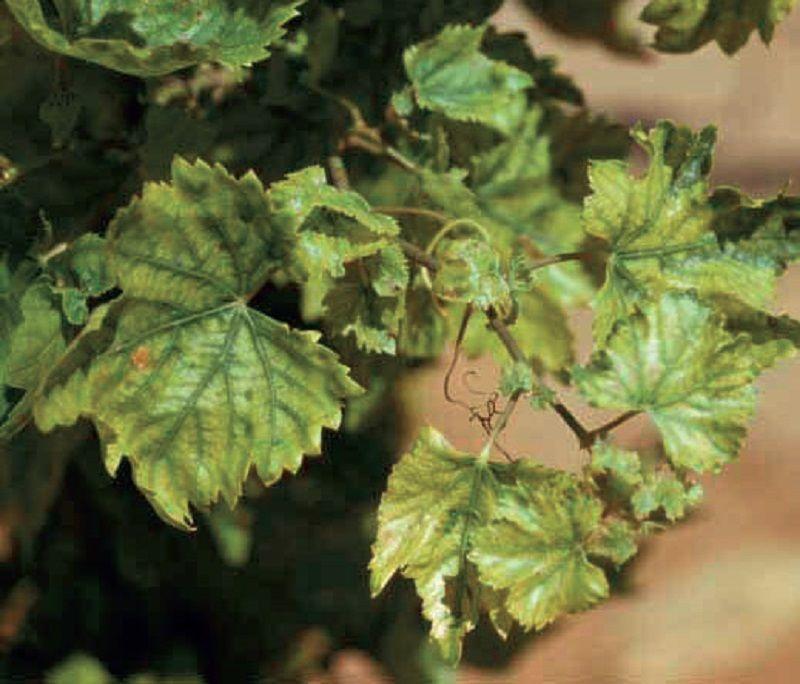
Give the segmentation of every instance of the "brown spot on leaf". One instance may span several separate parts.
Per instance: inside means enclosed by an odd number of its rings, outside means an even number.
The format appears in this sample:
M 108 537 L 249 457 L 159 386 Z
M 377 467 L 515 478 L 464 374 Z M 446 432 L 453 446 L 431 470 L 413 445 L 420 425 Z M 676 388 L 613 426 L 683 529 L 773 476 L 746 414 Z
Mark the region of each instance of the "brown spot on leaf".
M 139 346 L 130 357 L 133 364 L 138 370 L 143 371 L 147 370 L 150 366 L 150 351 L 148 347 L 144 346 Z

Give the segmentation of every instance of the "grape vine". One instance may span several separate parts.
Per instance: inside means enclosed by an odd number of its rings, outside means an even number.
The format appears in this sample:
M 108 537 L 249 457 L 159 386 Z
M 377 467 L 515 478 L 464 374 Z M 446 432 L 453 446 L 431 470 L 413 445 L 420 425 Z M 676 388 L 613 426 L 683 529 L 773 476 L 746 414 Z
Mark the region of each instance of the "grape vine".
M 0 12 L 0 152 L 0 455 L 6 472 L 24 475 L 3 480 L 4 505 L 38 522 L 11 531 L 32 545 L 74 461 L 103 462 L 107 475 L 81 465 L 93 504 L 120 527 L 151 510 L 172 528 L 211 534 L 223 564 L 249 568 L 256 518 L 268 529 L 274 510 L 295 536 L 332 521 L 303 522 L 308 500 L 358 501 L 359 525 L 346 505 L 336 514 L 356 557 L 371 544 L 370 590 L 377 598 L 397 574 L 413 583 L 440 668 L 458 664 L 464 637 L 485 618 L 504 639 L 512 629 L 536 630 L 609 597 L 612 575 L 635 556 L 643 539 L 684 518 L 703 499 L 698 474 L 719 472 L 737 457 L 755 408 L 757 377 L 800 347 L 800 323 L 773 310 L 777 281 L 800 253 L 800 198 L 784 192 L 763 200 L 708 182 L 717 135 L 713 125 L 697 131 L 666 121 L 625 129 L 585 108 L 578 87 L 516 33 L 499 33 L 488 21 L 500 3 L 490 0 L 392 2 L 307 0 L 84 3 L 7 0 Z M 370 465 L 364 435 L 399 421 L 392 402 L 398 380 L 412 367 L 451 354 L 442 393 L 486 433 L 479 453 L 463 453 L 430 421 L 404 456 L 387 449 L 381 466 Z M 794 0 L 683 2 L 651 0 L 640 18 L 656 26 L 655 49 L 688 52 L 712 41 L 732 54 L 756 31 L 767 43 Z M 509 453 L 501 438 L 521 403 L 556 414 L 586 457 L 579 473 L 544 467 L 533 453 Z M 612 21 L 622 3 L 526 2 L 555 29 L 637 56 L 647 48 Z M 502 380 L 477 406 L 457 397 L 452 382 L 460 359 L 489 354 L 497 361 Z M 616 428 L 646 415 L 659 431 L 661 451 L 636 453 L 614 442 Z M 593 355 L 577 363 L 568 312 L 585 305 L 593 308 Z M 137 512 L 102 495 L 109 476 L 128 479 L 146 501 Z M 570 385 L 588 405 L 616 412 L 605 424 L 586 426 L 562 396 Z M 56 682 L 102 666 L 78 656 L 52 672 Z M 626 161 L 632 143 L 648 157 L 640 174 Z M 339 468 L 332 484 L 309 459 Z M 229 682 L 253 674 L 241 662 L 226 674 Z M 417 671 L 407 681 L 430 681 Z

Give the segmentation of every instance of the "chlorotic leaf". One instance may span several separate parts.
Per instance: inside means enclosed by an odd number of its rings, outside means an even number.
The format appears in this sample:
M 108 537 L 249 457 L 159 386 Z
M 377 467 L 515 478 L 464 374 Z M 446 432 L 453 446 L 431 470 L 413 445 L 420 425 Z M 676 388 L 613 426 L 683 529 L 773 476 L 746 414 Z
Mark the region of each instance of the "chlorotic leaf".
M 439 644 L 448 661 L 458 661 L 463 636 L 475 626 L 480 601 L 480 587 L 475 583 L 474 570 L 468 567 L 467 555 L 473 534 L 491 518 L 497 494 L 497 484 L 489 466 L 469 455 L 458 452 L 435 430 L 428 428 L 423 431 L 411 452 L 403 457 L 395 467 L 380 506 L 377 538 L 373 546 L 370 566 L 372 595 L 380 593 L 395 573 L 401 573 L 414 581 L 423 602 L 423 614 L 431 623 L 431 638 Z
M 505 133 L 512 131 L 526 107 L 525 90 L 533 85 L 533 79 L 523 71 L 502 62 L 489 59 L 480 50 L 486 27 L 447 26 L 438 36 L 407 49 L 404 56 L 405 66 L 417 103 L 422 107 L 445 115 L 455 120 L 481 123 Z
M 268 47 L 284 35 L 284 25 L 297 15 L 297 8 L 304 0 L 269 0 L 265 2 L 208 0 L 181 3 L 165 0 L 143 3 L 132 0 L 110 0 L 100 3 L 57 3 L 54 11 L 53 4 L 37 0 L 10 0 L 6 3 L 17 20 L 38 42 L 48 49 L 80 59 L 91 61 L 127 74 L 144 77 L 160 76 L 204 61 L 216 61 L 233 66 L 250 64 L 268 57 Z
M 502 267 L 500 255 L 485 240 L 466 238 L 445 241 L 436 252 L 439 265 L 433 281 L 433 290 L 440 298 L 451 301 L 473 303 L 482 309 L 494 306 L 502 309 L 508 305 L 510 294 L 510 286 Z
M 97 297 L 109 291 L 115 284 L 108 267 L 108 259 L 105 239 L 92 233 L 82 236 L 69 246 L 65 254 L 47 264 L 47 269 L 54 281 L 53 291 L 61 295 L 63 311 L 68 322 L 74 325 L 82 325 L 86 323 L 89 314 L 88 301 L 91 297 Z
M 340 423 L 342 399 L 359 391 L 333 353 L 317 343 L 318 333 L 296 331 L 246 306 L 246 298 L 282 265 L 295 233 L 273 212 L 261 184 L 252 173 L 235 180 L 221 167 L 175 160 L 170 184 L 146 184 L 143 195 L 117 214 L 108 233 L 112 270 L 126 295 L 105 322 L 115 328 L 112 342 L 89 366 L 73 393 L 79 413 L 92 418 L 105 433 L 107 466 L 113 473 L 123 455 L 131 461 L 135 481 L 165 520 L 185 528 L 191 525 L 190 503 L 205 508 L 221 495 L 232 506 L 252 465 L 267 484 L 276 481 L 285 470 L 297 471 L 304 454 L 320 453 L 321 427 L 336 428 Z M 55 416 L 64 415 L 64 396 L 55 391 L 59 406 L 44 400 L 36 409 L 38 425 L 51 429 Z
M 673 474 L 663 473 L 655 473 L 646 479 L 633 495 L 631 499 L 632 508 L 637 518 L 644 519 L 659 510 L 663 510 L 665 516 L 669 521 L 674 521 L 684 517 L 688 509 L 698 504 L 704 492 L 700 484 L 696 484 L 688 487 L 678 480 Z
M 604 572 L 587 559 L 588 542 L 600 525 L 602 506 L 600 501 L 579 491 L 567 474 L 543 475 L 541 469 L 532 468 L 530 474 L 520 474 L 516 487 L 505 488 L 500 492 L 494 521 L 476 530 L 469 558 L 477 566 L 480 580 L 499 591 L 507 591 L 506 606 L 510 614 L 526 628 L 540 629 L 564 614 L 584 610 L 607 596 L 610 589 Z
M 373 211 L 366 200 L 356 192 L 340 190 L 328 184 L 323 168 L 315 166 L 289 175 L 286 179 L 270 186 L 269 196 L 274 211 L 299 233 L 297 245 L 293 259 L 300 276 L 317 282 L 322 276 L 342 277 L 345 272 L 345 264 L 375 254 L 388 245 L 390 240 L 398 235 L 400 229 L 393 218 Z
M 641 13 L 642 20 L 658 27 L 655 39 L 656 48 L 665 52 L 685 53 L 694 51 L 714 39 L 726 54 L 733 54 L 746 45 L 752 32 L 757 30 L 765 45 L 771 42 L 776 27 L 789 13 L 796 4 L 796 0 L 747 0 L 743 2 L 732 0 L 651 0 Z
M 660 122 L 651 132 L 634 129 L 634 139 L 651 155 L 650 165 L 642 179 L 632 177 L 626 164 L 613 160 L 592 163 L 590 170 L 590 182 L 594 193 L 585 202 L 584 221 L 588 233 L 608 241 L 611 250 L 605 284 L 595 300 L 595 341 L 602 346 L 615 322 L 628 315 L 637 302 L 651 298 L 665 289 L 696 290 L 703 299 L 728 298 L 757 309 L 768 306 L 773 298 L 779 265 L 771 255 L 740 242 L 721 244 L 714 229 L 714 211 L 709 201 L 707 179 L 716 132 L 710 126 L 697 135 L 666 122 Z
M 621 566 L 637 554 L 636 535 L 632 525 L 627 521 L 619 519 L 609 519 L 604 522 L 590 539 L 587 545 L 587 550 L 590 555 L 610 560 L 615 566 Z
M 397 339 L 405 310 L 405 299 L 409 278 L 408 265 L 402 252 L 397 246 L 391 246 L 348 267 L 348 274 L 332 286 L 324 301 L 325 317 L 334 332 L 342 336 L 354 335 L 358 347 L 367 352 L 395 355 L 397 349 Z
M 737 455 L 754 409 L 755 393 L 752 383 L 758 373 L 758 364 L 752 359 L 752 343 L 748 336 L 733 336 L 725 330 L 723 322 L 691 294 L 668 293 L 616 328 L 610 338 L 606 349 L 596 353 L 588 366 L 573 369 L 573 377 L 582 394 L 596 407 L 646 411 L 661 431 L 667 456 L 675 466 L 700 471 L 717 471 Z
M 621 449 L 607 442 L 599 442 L 592 449 L 592 455 L 591 468 L 592 472 L 609 474 L 628 487 L 635 487 L 643 482 L 642 467 L 638 453 Z
M 704 495 L 700 484 L 687 485 L 662 461 L 642 461 L 637 453 L 621 449 L 607 442 L 600 442 L 593 447 L 591 469 L 595 475 L 604 475 L 611 480 L 613 490 L 620 494 L 637 520 L 644 520 L 661 510 L 669 521 L 673 522 L 683 517 L 687 509 L 696 505 Z

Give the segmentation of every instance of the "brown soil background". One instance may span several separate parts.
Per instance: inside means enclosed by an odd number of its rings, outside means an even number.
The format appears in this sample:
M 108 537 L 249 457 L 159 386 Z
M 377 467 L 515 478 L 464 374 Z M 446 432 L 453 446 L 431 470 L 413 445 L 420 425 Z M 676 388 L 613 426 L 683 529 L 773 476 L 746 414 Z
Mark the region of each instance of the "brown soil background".
M 684 524 L 647 542 L 629 574 L 626 590 L 596 610 L 567 618 L 532 641 L 503 672 L 464 668 L 458 679 L 466 684 L 608 683 L 681 684 L 787 683 L 800 681 L 800 400 L 800 363 L 787 363 L 762 379 L 759 412 L 740 460 L 716 478 L 705 478 L 706 500 L 699 512 Z M 793 178 L 792 193 L 800 190 L 800 8 L 780 27 L 770 48 L 755 39 L 733 58 L 726 57 L 714 44 L 690 56 L 652 55 L 644 62 L 613 56 L 600 47 L 567 39 L 548 31 L 511 0 L 495 18 L 502 28 L 527 31 L 538 54 L 553 54 L 584 90 L 590 107 L 625 123 L 668 118 L 696 127 L 714 121 L 721 133 L 713 180 L 718 183 L 735 183 L 754 195 L 774 193 Z M 550 464 L 574 469 L 583 459 L 567 429 L 553 416 L 521 409 L 503 441 L 511 453 L 533 457 Z M 444 364 L 415 378 L 412 408 L 416 423 L 431 422 L 462 448 L 477 448 L 482 442 L 480 430 L 467 422 L 463 413 L 443 402 L 441 387 Z M 776 309 L 800 317 L 800 269 L 785 276 Z M 373 681 L 363 660 L 353 653 L 338 660 L 339 682 Z M 651 443 L 655 436 L 646 419 L 638 419 L 617 433 L 626 445 Z M 473 384 L 490 387 L 495 374 L 490 362 L 464 365 L 480 372 Z M 589 312 L 576 315 L 581 359 L 587 354 Z M 593 425 L 603 418 L 572 400 L 580 416 Z

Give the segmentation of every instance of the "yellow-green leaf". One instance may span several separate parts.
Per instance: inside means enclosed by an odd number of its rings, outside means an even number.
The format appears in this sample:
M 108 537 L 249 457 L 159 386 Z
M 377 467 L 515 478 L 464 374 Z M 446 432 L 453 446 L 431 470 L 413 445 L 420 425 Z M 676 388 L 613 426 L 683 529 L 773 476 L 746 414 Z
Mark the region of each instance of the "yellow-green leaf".
M 80 413 L 96 422 L 106 445 L 106 465 L 113 473 L 122 457 L 130 459 L 136 483 L 166 521 L 185 527 L 192 525 L 191 504 L 205 508 L 221 496 L 232 506 L 252 466 L 267 484 L 276 481 L 285 470 L 296 472 L 304 454 L 320 453 L 321 427 L 338 428 L 341 416 L 341 400 L 359 391 L 334 353 L 317 343 L 319 333 L 295 331 L 246 305 L 247 299 L 281 266 L 293 246 L 294 230 L 281 215 L 275 214 L 258 179 L 252 173 L 235 180 L 222 168 L 175 159 L 171 184 L 147 184 L 142 195 L 115 216 L 108 237 L 113 271 L 125 294 L 104 321 L 114 337 L 88 367 L 66 381 L 67 393 L 55 386 L 36 408 L 37 423 L 45 430 Z
M 752 384 L 761 366 L 753 356 L 752 340 L 746 335 L 734 336 L 726 331 L 722 319 L 690 294 L 668 293 L 657 302 L 643 306 L 642 312 L 631 317 L 614 330 L 605 349 L 594 354 L 589 366 L 574 368 L 573 378 L 584 396 L 596 407 L 625 410 L 640 410 L 648 413 L 661 431 L 667 456 L 675 466 L 700 471 L 717 471 L 737 455 L 754 410 L 755 392 Z

